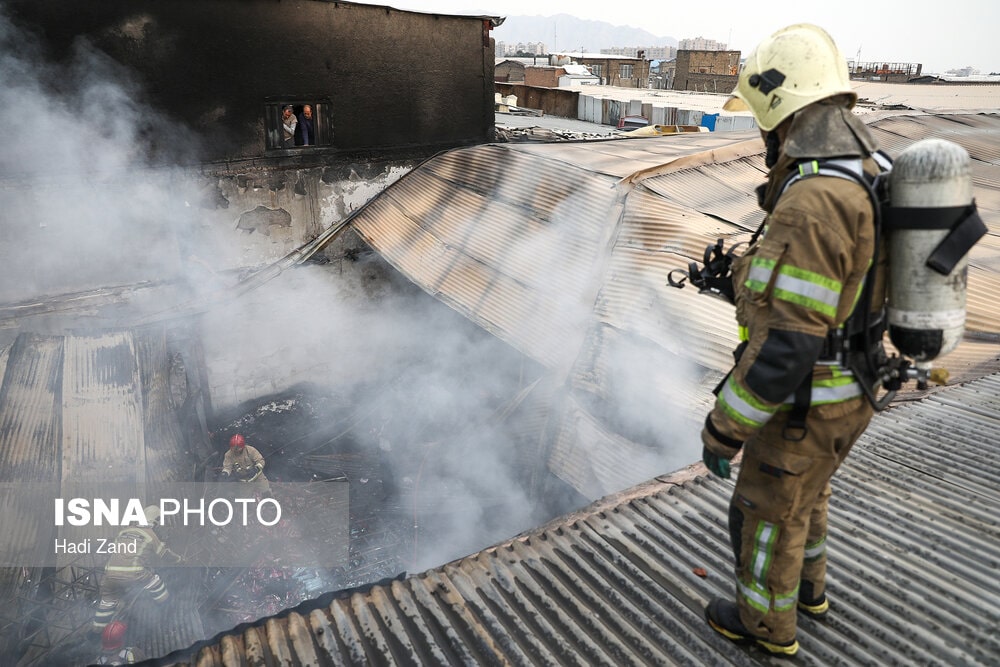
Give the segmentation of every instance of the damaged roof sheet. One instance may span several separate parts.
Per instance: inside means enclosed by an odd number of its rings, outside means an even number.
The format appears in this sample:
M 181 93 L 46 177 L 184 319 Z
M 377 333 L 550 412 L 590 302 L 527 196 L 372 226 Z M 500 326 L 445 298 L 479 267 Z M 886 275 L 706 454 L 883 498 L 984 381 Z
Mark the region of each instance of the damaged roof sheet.
M 746 241 L 762 219 L 752 190 L 764 180 L 763 146 L 754 133 L 740 132 L 542 144 L 492 144 L 453 151 L 431 160 L 395 183 L 354 217 L 351 224 L 380 253 L 415 282 L 536 359 L 551 366 L 560 360 L 560 353 L 530 341 L 547 341 L 566 326 L 559 313 L 533 307 L 545 304 L 546 293 L 567 294 L 585 304 L 595 304 L 598 291 L 629 270 L 640 281 L 651 264 L 661 264 L 660 274 L 702 258 L 705 246 L 722 237 L 731 242 Z M 919 139 L 937 136 L 957 142 L 968 150 L 972 159 L 975 194 L 982 217 L 993 230 L 998 226 L 1000 211 L 1000 114 L 952 114 L 945 116 L 910 113 L 871 119 L 870 129 L 892 155 Z M 982 321 L 989 331 L 997 332 L 1000 317 L 977 308 L 978 297 L 994 292 L 970 277 L 970 322 Z M 649 261 L 622 262 L 618 273 L 599 275 L 596 281 L 578 279 L 602 268 L 621 246 L 640 251 Z M 974 248 L 970 258 L 972 266 L 989 266 L 997 254 L 997 234 L 991 233 Z M 670 299 L 680 299 L 684 291 L 670 290 Z M 650 289 L 660 290 L 659 275 Z M 724 341 L 724 353 L 728 355 L 731 341 Z M 519 314 L 532 311 L 530 321 Z M 525 247 L 528 257 L 516 254 Z
M 169 363 L 165 330 L 162 326 L 101 332 L 93 335 L 46 335 L 24 332 L 0 352 L 0 482 L 16 489 L 4 499 L 17 500 L 17 489 L 46 483 L 59 486 L 67 495 L 100 488 L 135 489 L 140 497 L 145 486 L 185 480 L 190 466 L 186 446 L 169 393 Z M 86 589 L 85 573 L 104 566 L 105 555 L 59 554 L 52 572 L 37 568 L 0 567 L 0 597 L 10 603 L 0 610 L 0 629 L 23 621 L 14 593 L 44 575 L 79 595 Z M 197 607 L 197 586 L 174 591 L 174 601 L 165 614 L 154 608 L 138 611 L 148 625 L 162 630 L 143 638 L 142 649 L 146 655 L 159 655 L 188 645 L 205 634 Z M 81 529 L 68 525 L 56 527 L 39 520 L 38 514 L 4 507 L 5 544 L 17 553 L 31 553 L 56 538 L 73 541 Z M 82 641 L 91 619 L 72 609 L 52 623 L 63 632 L 77 633 L 75 641 Z M 19 562 L 43 562 L 26 556 Z M 62 642 L 72 642 L 61 633 L 56 636 Z
M 615 494 L 502 544 L 404 580 L 382 582 L 365 590 L 324 596 L 277 616 L 244 626 L 160 660 L 160 664 L 183 666 L 311 664 L 516 665 L 542 664 L 619 665 L 770 664 L 764 654 L 734 646 L 708 628 L 701 611 L 709 598 L 732 595 L 731 557 L 726 516 L 733 483 L 707 475 L 698 465 Z M 920 664 L 925 665 L 991 665 L 1000 651 L 1000 499 L 1000 441 L 1000 376 L 994 373 L 962 386 L 950 387 L 877 415 L 836 477 L 830 511 L 828 588 L 832 609 L 828 622 L 800 619 L 798 665 Z
M 416 283 L 549 367 L 570 390 L 549 450 L 549 467 L 584 494 L 616 489 L 588 507 L 502 544 L 423 573 L 357 590 L 331 593 L 277 616 L 235 629 L 159 661 L 168 665 L 302 664 L 584 664 L 588 665 L 761 664 L 770 660 L 758 652 L 735 647 L 709 629 L 701 611 L 710 597 L 733 595 L 727 516 L 733 482 L 709 476 L 699 464 L 627 488 L 629 458 L 643 457 L 643 448 L 590 413 L 583 395 L 611 396 L 615 351 L 630 345 L 650 356 L 649 368 L 690 356 L 704 372 L 694 390 L 674 393 L 699 420 L 711 399 L 710 387 L 730 365 L 735 336 L 730 305 L 665 285 L 670 269 L 684 266 L 718 238 L 743 242 L 760 220 L 750 192 L 764 175 L 760 142 L 748 134 L 643 139 L 639 160 L 631 140 L 574 144 L 476 147 L 434 159 L 389 189 L 352 221 L 365 238 Z M 1000 115 L 909 116 L 872 120 L 873 131 L 893 155 L 919 137 L 956 136 L 972 155 L 979 210 L 992 231 L 971 253 L 966 339 L 942 361 L 953 372 L 951 385 L 901 393 L 890 409 L 877 415 L 832 483 L 828 585 L 833 611 L 827 623 L 801 619 L 799 665 L 876 664 L 990 665 L 1000 653 L 1000 468 L 1000 373 L 1000 314 L 995 307 L 998 215 L 996 149 Z M 567 292 L 588 311 L 568 326 L 566 311 L 548 310 L 546 300 Z M 534 263 L 554 267 L 554 275 L 544 274 Z M 697 336 L 696 349 L 678 329 Z
M 436 157 L 393 184 L 350 221 L 372 247 L 421 287 L 560 376 L 575 395 L 555 426 L 549 464 L 554 473 L 592 500 L 650 476 L 649 465 L 660 453 L 646 445 L 622 445 L 633 436 L 607 428 L 608 416 L 588 413 L 589 395 L 604 405 L 615 398 L 614 359 L 633 354 L 649 359 L 643 395 L 653 405 L 704 404 L 718 380 L 728 370 L 737 340 L 731 305 L 667 285 L 670 273 L 702 258 L 706 248 L 722 238 L 727 247 L 747 241 L 763 219 L 753 189 L 764 181 L 763 144 L 755 131 L 541 144 L 493 144 L 457 150 Z M 1000 224 L 999 114 L 905 112 L 865 116 L 873 132 L 891 156 L 922 137 L 941 137 L 960 143 L 971 155 L 975 194 L 982 219 L 995 231 Z M 997 352 L 1000 315 L 993 306 L 1000 247 L 996 233 L 990 233 L 970 254 L 967 337 L 985 343 L 941 358 L 955 382 L 970 378 L 969 369 Z M 664 416 L 661 426 L 695 435 L 701 410 Z M 693 378 L 694 389 L 677 391 L 684 378 Z M 606 450 L 619 454 L 594 456 Z

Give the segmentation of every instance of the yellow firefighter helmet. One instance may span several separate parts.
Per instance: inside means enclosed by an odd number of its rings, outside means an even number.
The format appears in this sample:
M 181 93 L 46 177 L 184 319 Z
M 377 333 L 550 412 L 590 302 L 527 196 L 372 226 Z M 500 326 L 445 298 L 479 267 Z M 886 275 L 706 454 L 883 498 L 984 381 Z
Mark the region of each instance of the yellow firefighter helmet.
M 144 508 L 144 514 L 147 522 L 152 526 L 157 525 L 160 515 L 160 508 L 156 505 L 150 505 Z
M 850 95 L 850 107 L 856 103 L 857 97 L 850 85 L 846 60 L 828 33 L 817 26 L 809 24 L 796 24 L 781 29 L 760 43 L 749 55 L 731 97 L 723 107 L 728 111 L 751 110 L 762 130 L 771 131 L 787 118 L 809 104 L 839 94 Z

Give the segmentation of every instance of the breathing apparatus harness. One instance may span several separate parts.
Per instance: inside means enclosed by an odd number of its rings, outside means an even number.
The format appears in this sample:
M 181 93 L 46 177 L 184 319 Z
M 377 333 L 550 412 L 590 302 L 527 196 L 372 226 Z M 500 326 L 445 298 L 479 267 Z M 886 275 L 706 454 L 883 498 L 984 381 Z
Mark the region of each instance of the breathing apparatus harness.
M 874 231 L 873 254 L 860 296 L 851 313 L 842 325 L 829 331 L 819 358 L 820 362 L 834 362 L 852 371 L 874 410 L 881 411 L 889 404 L 907 376 L 909 362 L 895 355 L 889 359 L 881 345 L 886 326 L 886 311 L 884 306 L 872 317 L 871 305 L 883 229 L 883 210 L 889 206 L 888 187 L 888 176 L 892 168 L 891 158 L 881 150 L 870 154 L 881 171 L 873 176 L 864 171 L 861 158 L 812 160 L 799 163 L 797 170 L 788 176 L 779 190 L 779 197 L 790 186 L 801 179 L 820 175 L 838 177 L 856 182 L 864 188 L 872 204 Z M 789 426 L 805 429 L 805 416 L 809 408 L 809 387 L 802 386 L 796 391 Z M 880 383 L 887 392 L 880 398 L 876 395 L 875 383 Z M 811 384 L 811 371 L 802 385 Z
M 780 186 L 778 196 L 798 180 L 815 176 L 833 176 L 856 182 L 864 188 L 872 204 L 874 221 L 874 252 L 861 293 L 852 312 L 842 326 L 829 330 L 817 362 L 835 363 L 853 372 L 867 399 L 875 410 L 880 411 L 887 407 L 900 387 L 909 380 L 916 380 L 920 389 L 926 388 L 930 371 L 899 355 L 887 356 L 881 342 L 887 328 L 886 305 L 873 314 L 871 308 L 883 230 L 946 229 L 951 230 L 926 259 L 926 266 L 943 275 L 947 276 L 986 231 L 973 202 L 966 206 L 955 208 L 891 208 L 888 183 L 893 161 L 881 150 L 871 154 L 881 171 L 873 176 L 862 169 L 862 158 L 836 158 L 802 161 Z M 668 275 L 669 286 L 683 288 L 686 278 L 702 292 L 734 303 L 735 297 L 731 267 L 738 244 L 725 251 L 720 238 L 715 244 L 706 248 L 702 269 L 692 261 L 687 272 L 677 268 Z M 800 440 L 806 433 L 805 419 L 810 406 L 812 375 L 811 370 L 794 395 L 785 437 L 792 440 Z M 748 243 L 751 247 L 765 229 L 763 221 Z M 745 341 L 733 352 L 737 362 L 745 346 Z M 887 392 L 880 397 L 876 394 L 878 384 Z M 719 391 L 725 382 L 724 378 L 714 392 Z M 684 275 L 678 279 L 673 276 L 678 272 Z

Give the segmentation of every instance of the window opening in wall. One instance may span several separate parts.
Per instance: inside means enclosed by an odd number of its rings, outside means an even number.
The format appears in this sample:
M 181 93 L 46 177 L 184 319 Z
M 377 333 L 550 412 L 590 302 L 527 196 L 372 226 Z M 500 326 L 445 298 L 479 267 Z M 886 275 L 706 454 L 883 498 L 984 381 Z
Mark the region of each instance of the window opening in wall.
M 620 69 L 620 74 L 621 78 L 632 78 L 633 74 L 633 64 L 621 64 Z
M 333 145 L 333 127 L 330 101 L 325 99 L 303 100 L 268 101 L 265 105 L 266 146 L 268 150 L 279 149 L 307 149 L 315 147 L 329 146 Z

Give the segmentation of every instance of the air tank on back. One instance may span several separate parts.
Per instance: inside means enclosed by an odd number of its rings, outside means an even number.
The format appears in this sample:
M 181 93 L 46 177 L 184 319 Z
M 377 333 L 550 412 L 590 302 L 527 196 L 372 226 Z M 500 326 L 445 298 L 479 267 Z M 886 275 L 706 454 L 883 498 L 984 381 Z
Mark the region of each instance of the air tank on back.
M 888 328 L 891 341 L 902 354 L 913 359 L 917 368 L 928 369 L 933 359 L 954 349 L 963 335 L 966 315 L 966 287 L 969 249 L 986 231 L 973 203 L 970 158 L 965 149 L 953 142 L 937 139 L 925 139 L 915 143 L 900 153 L 894 161 L 889 180 L 891 207 L 887 212 L 886 223 L 890 271 L 889 281 Z

